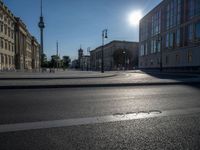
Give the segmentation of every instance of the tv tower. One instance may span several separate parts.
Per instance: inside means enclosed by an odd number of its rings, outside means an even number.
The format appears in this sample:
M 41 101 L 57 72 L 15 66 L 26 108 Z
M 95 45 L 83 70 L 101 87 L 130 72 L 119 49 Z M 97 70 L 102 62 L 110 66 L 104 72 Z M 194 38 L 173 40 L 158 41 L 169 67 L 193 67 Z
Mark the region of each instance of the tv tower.
M 43 64 L 43 53 L 44 55 L 43 48 L 43 31 L 45 27 L 43 15 L 43 5 L 42 0 L 41 1 L 41 13 L 40 20 L 38 24 L 38 26 L 40 29 L 40 51 L 41 65 Z

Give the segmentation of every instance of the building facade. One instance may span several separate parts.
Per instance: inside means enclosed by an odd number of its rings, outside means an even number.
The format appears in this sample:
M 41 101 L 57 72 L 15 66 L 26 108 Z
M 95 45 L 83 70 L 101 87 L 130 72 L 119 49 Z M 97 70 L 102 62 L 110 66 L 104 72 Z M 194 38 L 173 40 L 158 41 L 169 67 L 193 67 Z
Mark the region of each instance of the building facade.
M 81 57 L 80 62 L 80 69 L 86 71 L 90 70 L 90 56 L 89 55 L 85 55 Z
M 78 51 L 78 68 L 81 68 L 81 58 L 82 58 L 84 54 L 83 53 L 83 49 L 81 47 Z
M 140 69 L 160 69 L 162 68 L 166 70 L 200 70 L 200 8 L 200 0 L 164 0 L 145 16 L 140 22 L 140 41 L 139 64 Z
M 38 42 L 35 37 L 32 36 L 32 43 L 31 41 L 32 45 L 31 43 L 32 53 L 32 69 L 35 70 L 39 70 L 41 65 L 39 64 L 41 63 L 40 58 L 40 46 Z
M 40 67 L 40 49 L 39 51 L 40 46 L 35 38 L 31 35 L 23 22 L 19 17 L 15 17 L 2 1 L 0 0 L 0 71 L 19 70 L 26 70 L 39 69 Z
M 14 55 L 15 57 L 14 42 L 14 29 L 15 21 L 14 16 L 6 6 L 4 5 L 2 1 L 0 1 L 0 70 L 10 70 L 15 68 Z
M 138 65 L 138 59 L 139 43 L 137 42 L 119 41 L 113 41 L 105 45 L 104 46 L 104 70 L 109 71 L 113 70 L 132 69 L 137 67 Z M 92 70 L 96 70 L 97 71 L 101 70 L 102 51 L 102 46 L 99 47 L 95 49 L 90 52 L 91 68 Z
M 28 31 L 26 41 L 26 45 L 25 60 L 25 68 L 29 70 L 33 69 L 32 68 L 32 37 L 30 33 Z
M 20 18 L 15 18 L 16 22 L 15 29 L 15 59 L 16 69 L 18 70 L 22 70 L 26 69 L 26 64 L 25 66 L 26 61 L 26 57 L 25 54 L 26 56 L 27 44 L 27 31 L 26 26 L 22 21 Z

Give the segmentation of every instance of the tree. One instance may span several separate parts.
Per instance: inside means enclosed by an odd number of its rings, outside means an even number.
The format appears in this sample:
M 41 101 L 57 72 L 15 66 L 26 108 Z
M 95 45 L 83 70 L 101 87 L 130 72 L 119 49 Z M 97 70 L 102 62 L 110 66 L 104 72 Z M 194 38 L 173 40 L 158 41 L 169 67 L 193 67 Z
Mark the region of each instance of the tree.
M 63 68 L 68 68 L 71 61 L 70 57 L 68 56 L 63 56 L 62 63 L 63 61 Z
M 56 68 L 57 66 L 58 61 L 60 60 L 59 56 L 55 55 L 53 55 L 51 56 L 51 60 L 50 67 L 52 68 Z
M 133 57 L 131 52 L 129 51 L 131 50 L 123 49 L 119 49 L 115 51 L 113 55 L 114 63 L 116 67 L 123 67 L 121 66 L 128 68 L 126 67 L 130 68 L 128 67 L 132 64 L 130 63 L 131 64 L 127 64 L 128 59 L 129 61 L 133 61 L 132 60 Z
M 48 62 L 46 54 L 43 53 L 41 57 L 42 57 L 41 60 L 42 58 L 42 62 L 41 67 L 48 67 Z

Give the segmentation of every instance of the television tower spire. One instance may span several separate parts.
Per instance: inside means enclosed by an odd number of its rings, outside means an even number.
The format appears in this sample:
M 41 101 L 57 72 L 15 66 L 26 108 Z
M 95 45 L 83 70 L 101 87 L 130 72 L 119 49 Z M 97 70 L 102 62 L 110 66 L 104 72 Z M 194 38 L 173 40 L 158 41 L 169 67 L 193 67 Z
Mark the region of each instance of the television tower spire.
M 41 65 L 43 64 L 43 53 L 44 55 L 43 48 L 43 31 L 45 27 L 43 15 L 43 1 L 41 0 L 41 13 L 40 20 L 38 24 L 38 26 L 40 29 L 40 51 Z

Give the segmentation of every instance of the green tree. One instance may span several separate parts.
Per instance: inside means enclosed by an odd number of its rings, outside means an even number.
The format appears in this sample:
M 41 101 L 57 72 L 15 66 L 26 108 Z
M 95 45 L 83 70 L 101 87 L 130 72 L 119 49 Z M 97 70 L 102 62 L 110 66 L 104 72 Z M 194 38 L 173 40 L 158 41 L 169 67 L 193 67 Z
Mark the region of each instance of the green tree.
M 48 67 L 48 62 L 46 54 L 42 54 L 41 58 L 42 56 L 41 60 L 42 58 L 42 62 L 41 66 L 44 67 Z
M 68 68 L 71 61 L 71 60 L 69 56 L 63 56 L 62 63 L 63 61 L 62 65 L 63 63 L 63 68 Z
M 57 64 L 60 59 L 60 57 L 56 55 L 52 55 L 51 58 L 51 59 L 50 63 L 51 61 L 50 66 L 52 68 L 56 68 L 57 66 Z

